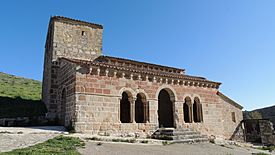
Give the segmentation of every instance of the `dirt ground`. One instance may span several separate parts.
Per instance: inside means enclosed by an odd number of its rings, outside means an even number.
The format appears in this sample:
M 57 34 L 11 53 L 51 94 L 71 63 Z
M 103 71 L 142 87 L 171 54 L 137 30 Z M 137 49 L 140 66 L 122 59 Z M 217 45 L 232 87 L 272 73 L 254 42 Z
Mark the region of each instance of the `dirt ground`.
M 243 148 L 235 146 L 220 146 L 213 144 L 209 143 L 191 144 L 175 144 L 163 146 L 163 145 L 138 144 L 118 143 L 108 143 L 102 142 L 101 141 L 102 145 L 98 145 L 99 142 L 87 141 L 84 149 L 79 149 L 79 152 L 84 155 L 250 155 L 254 153 L 264 152 L 269 154 L 269 152 L 250 148 Z
M 27 127 L 23 128 L 13 127 L 0 127 L 0 152 L 4 152 L 19 148 L 22 148 L 34 145 L 38 143 L 41 143 L 58 135 L 65 134 L 68 136 L 74 136 L 83 138 L 86 144 L 85 148 L 79 149 L 79 152 L 84 155 L 143 155 L 167 155 L 165 154 L 174 155 L 250 155 L 254 153 L 264 152 L 265 153 L 271 154 L 267 151 L 263 151 L 246 147 L 239 147 L 232 145 L 225 146 L 221 146 L 210 143 L 188 144 L 177 144 L 167 145 L 163 146 L 161 143 L 155 144 L 126 143 L 110 142 L 98 142 L 84 139 L 87 135 L 70 135 L 66 132 L 64 127 L 56 126 L 46 126 L 42 127 Z M 272 155 L 275 155 L 273 151 Z M 97 145 L 100 143 L 101 145 Z
M 40 143 L 41 143 L 47 140 L 55 137 L 61 134 L 62 134 L 66 133 L 64 127 L 58 126 L 45 126 L 41 127 L 36 127 L 0 127 L 0 152 L 5 152 L 10 151 L 14 149 L 23 148 L 34 145 Z

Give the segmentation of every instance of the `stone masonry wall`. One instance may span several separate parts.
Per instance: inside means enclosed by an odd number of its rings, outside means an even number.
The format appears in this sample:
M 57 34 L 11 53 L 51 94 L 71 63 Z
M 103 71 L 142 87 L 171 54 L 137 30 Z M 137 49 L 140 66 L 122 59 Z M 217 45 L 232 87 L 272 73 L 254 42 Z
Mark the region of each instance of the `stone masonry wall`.
M 116 75 L 113 71 L 113 76 L 108 75 L 109 69 L 101 74 L 100 68 L 107 69 L 109 65 L 93 68 L 97 70 L 90 69 L 88 64 L 80 65 L 61 58 L 84 60 L 92 61 L 101 55 L 102 49 L 102 38 L 103 26 L 62 17 L 53 17 L 50 21 L 46 44 L 43 79 L 43 100 L 48 109 L 47 117 L 54 119 L 65 115 L 65 121 L 65 126 L 73 126 L 77 132 L 94 133 L 108 132 L 110 134 L 124 134 L 137 133 L 150 134 L 159 128 L 158 115 L 158 95 L 163 88 L 168 92 L 173 102 L 173 108 L 174 126 L 177 128 L 192 128 L 206 135 L 217 135 L 228 139 L 231 137 L 242 118 L 241 110 L 222 100 L 217 94 L 218 88 L 217 84 L 212 85 L 204 84 L 186 85 L 178 83 L 169 84 L 169 79 L 157 81 L 146 78 L 138 77 L 134 80 L 131 73 L 125 76 L 125 72 L 132 72 L 130 71 L 123 71 L 122 75 Z M 139 92 L 145 95 L 146 99 L 149 103 L 149 121 L 145 123 L 120 123 L 120 101 L 125 90 L 129 94 L 133 101 L 135 101 Z M 202 105 L 203 118 L 203 122 L 197 123 L 184 123 L 183 106 L 186 97 L 190 97 L 193 104 L 196 96 Z M 65 114 L 61 109 L 61 98 L 63 89 L 66 91 L 66 103 Z M 134 102 L 131 105 L 131 119 L 135 121 L 135 107 Z M 234 112 L 236 121 L 232 123 L 232 112 Z M 110 68 L 110 71 L 115 69 Z
M 220 99 L 220 101 L 223 105 L 223 113 L 222 118 L 223 125 L 224 137 L 233 138 L 239 137 L 243 137 L 243 135 L 232 135 L 232 133 L 237 134 L 243 134 L 243 129 L 242 131 L 243 125 L 242 127 L 241 121 L 243 120 L 243 116 L 242 111 L 238 108 L 234 106 L 229 103 L 228 103 L 222 99 Z M 233 120 L 232 115 L 233 112 L 235 116 L 235 121 Z M 240 132 L 236 130 L 241 130 L 241 132 Z
M 53 51 L 52 42 L 53 31 L 51 25 L 49 25 L 48 33 L 47 34 L 47 38 L 45 46 L 44 61 L 43 77 L 42 94 L 42 99 L 46 106 L 48 111 L 47 116 L 47 118 L 51 119 L 55 117 L 55 113 L 54 111 L 56 107 L 53 107 L 50 100 L 51 85 L 52 71 L 52 49 Z
M 75 104 L 76 98 L 75 100 L 75 95 L 76 71 L 76 65 L 69 63 L 64 60 L 61 60 L 60 63 L 59 75 L 58 78 L 59 84 L 57 96 L 58 100 L 58 104 L 57 112 L 59 120 L 61 120 L 61 116 L 62 112 L 61 109 L 61 105 L 62 91 L 65 91 L 66 93 L 66 103 L 65 114 L 63 112 L 63 115 L 65 115 L 65 122 L 60 124 L 64 124 L 66 127 L 72 125 L 73 127 L 76 118 L 75 117 Z
M 223 102 L 221 102 L 219 96 L 216 94 L 218 89 L 210 88 L 204 88 L 192 86 L 174 85 L 138 80 L 134 80 L 122 78 L 94 75 L 76 72 L 76 114 L 77 120 L 75 125 L 76 131 L 81 132 L 98 133 L 105 131 L 112 133 L 143 132 L 149 134 L 158 128 L 158 94 L 163 89 L 169 90 L 174 96 L 175 103 L 174 104 L 174 117 L 177 128 L 185 127 L 197 130 L 209 136 L 212 135 L 218 135 L 227 138 L 231 138 L 229 133 L 231 130 L 224 134 L 224 119 L 228 117 L 231 118 L 231 114 L 227 116 L 223 114 L 225 106 Z M 141 92 L 145 94 L 148 102 L 149 100 L 149 108 L 150 114 L 148 123 L 120 123 L 120 117 L 119 115 L 121 95 L 124 90 L 130 92 L 135 100 L 137 94 Z M 203 114 L 203 123 L 184 123 L 183 118 L 183 106 L 184 100 L 188 95 L 193 100 L 197 96 L 202 104 Z M 237 121 L 243 119 L 238 114 L 242 112 L 236 109 L 236 114 Z M 231 123 L 225 125 L 231 129 L 235 128 L 235 124 Z M 133 105 L 131 109 L 135 109 Z
M 93 28 L 87 26 L 72 24 L 56 21 L 55 23 L 54 21 L 54 26 L 53 47 L 54 47 L 53 52 L 53 60 L 55 60 L 60 57 L 64 57 L 69 58 L 87 60 L 92 60 L 100 55 L 101 55 L 102 49 L 102 35 L 103 29 Z
M 94 27 L 83 25 L 79 22 L 75 22 L 69 23 L 65 19 L 61 20 L 55 19 L 57 18 L 52 18 L 50 22 L 48 30 L 46 43 L 45 48 L 44 68 L 43 77 L 43 85 L 42 100 L 46 105 L 48 110 L 47 117 L 48 119 L 53 120 L 57 118 L 58 106 L 58 86 L 58 78 L 59 74 L 60 62 L 58 62 L 58 58 L 64 57 L 69 58 L 87 60 L 92 60 L 101 55 L 102 49 L 102 28 Z

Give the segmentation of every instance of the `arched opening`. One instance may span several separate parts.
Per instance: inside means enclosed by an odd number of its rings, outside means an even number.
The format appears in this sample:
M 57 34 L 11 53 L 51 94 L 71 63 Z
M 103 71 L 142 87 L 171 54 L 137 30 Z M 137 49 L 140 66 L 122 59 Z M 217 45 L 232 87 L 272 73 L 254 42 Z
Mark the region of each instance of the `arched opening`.
M 171 99 L 171 97 L 167 90 L 163 89 L 159 92 L 158 99 L 158 113 L 159 127 L 174 127 L 173 107 L 173 103 Z M 172 93 L 171 91 L 170 93 Z
M 120 101 L 120 119 L 121 123 L 130 123 L 131 121 L 131 104 L 130 100 L 131 96 L 127 95 L 131 93 L 129 93 L 123 92 L 122 95 L 122 99 Z
M 199 98 L 196 97 L 194 100 L 193 109 L 194 118 L 194 122 L 202 122 L 203 118 L 202 109 L 202 104 L 200 102 Z
M 192 121 L 192 106 L 191 99 L 190 97 L 186 97 L 185 100 L 185 102 L 183 106 L 184 116 L 184 122 L 187 123 L 191 123 Z
M 135 102 L 135 122 L 138 123 L 146 123 L 146 122 L 148 119 L 148 113 L 147 113 L 149 109 L 148 108 L 148 104 L 146 100 L 146 96 L 144 94 L 140 93 L 138 95 L 137 93 L 137 98 Z
M 61 125 L 65 126 L 65 122 L 66 112 L 66 91 L 67 90 L 63 89 L 61 95 L 61 106 L 60 121 Z

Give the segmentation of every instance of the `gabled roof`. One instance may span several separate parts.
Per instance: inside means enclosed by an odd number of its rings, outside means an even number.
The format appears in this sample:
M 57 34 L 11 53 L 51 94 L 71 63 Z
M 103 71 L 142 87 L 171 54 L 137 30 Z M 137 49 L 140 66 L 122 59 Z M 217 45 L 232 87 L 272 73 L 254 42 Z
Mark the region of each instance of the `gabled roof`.
M 98 29 L 103 29 L 103 26 L 98 24 L 88 22 L 74 19 L 61 16 L 53 16 L 52 18 L 51 16 L 51 21 L 58 21 L 60 22 L 67 23 L 75 25 L 82 25 Z
M 240 109 L 243 109 L 243 107 L 239 104 L 234 101 L 228 97 L 226 96 L 222 93 L 218 91 L 217 94 L 220 98 L 232 105 Z
M 173 67 L 164 66 L 156 64 L 155 64 L 144 62 L 137 61 L 128 59 L 115 57 L 107 56 L 99 56 L 99 57 L 94 60 L 94 61 L 101 62 L 112 63 L 118 65 L 127 65 L 128 67 L 137 68 L 138 68 L 142 66 L 144 67 L 145 66 L 148 68 L 152 68 L 152 70 L 155 70 L 167 72 L 174 74 L 184 74 L 184 71 L 186 70 L 182 69 Z
M 99 57 L 93 61 L 75 59 L 67 58 L 59 58 L 69 61 L 69 62 L 78 64 L 83 65 L 90 65 L 97 66 L 125 71 L 141 74 L 146 74 L 154 76 L 159 76 L 181 80 L 197 82 L 201 83 L 210 84 L 218 88 L 221 83 L 217 82 L 210 81 L 205 78 L 187 75 L 181 72 L 180 73 L 177 71 L 184 71 L 184 70 L 171 67 L 169 67 L 147 63 L 140 62 L 131 60 L 113 57 L 107 56 L 101 56 Z M 168 70 L 175 70 L 175 72 L 171 72 Z M 153 68 L 150 67 L 152 66 Z

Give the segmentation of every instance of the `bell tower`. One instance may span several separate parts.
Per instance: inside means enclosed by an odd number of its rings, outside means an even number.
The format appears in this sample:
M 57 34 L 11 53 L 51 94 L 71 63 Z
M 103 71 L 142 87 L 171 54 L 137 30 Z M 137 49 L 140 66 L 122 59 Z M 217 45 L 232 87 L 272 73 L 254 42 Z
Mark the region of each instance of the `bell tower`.
M 48 44 L 52 45 L 52 59 L 54 62 L 57 58 L 62 57 L 76 59 L 88 60 L 92 60 L 101 55 L 102 51 L 102 36 L 103 26 L 96 24 L 86 22 L 58 16 L 51 17 L 49 28 L 52 32 L 52 38 L 48 38 L 52 41 Z
M 42 101 L 46 104 L 48 110 L 47 117 L 50 119 L 55 119 L 58 111 L 57 109 L 58 105 L 57 104 L 59 99 L 57 93 L 58 95 L 58 90 L 59 84 L 57 79 L 59 70 L 59 63 L 58 58 L 63 58 L 85 60 L 92 61 L 98 57 L 102 54 L 102 40 L 103 26 L 101 25 L 78 20 L 68 18 L 59 16 L 51 17 L 48 28 L 47 37 L 45 47 L 44 67 L 43 76 Z

